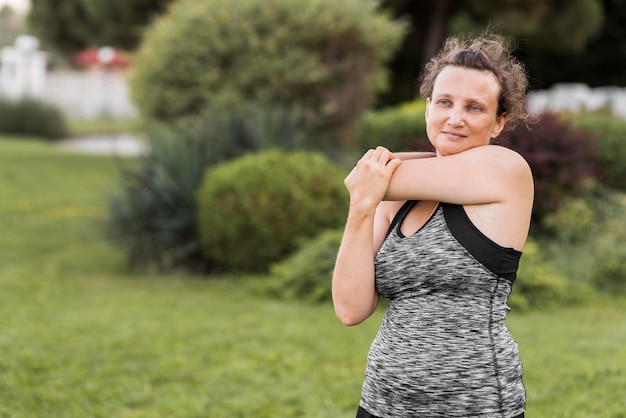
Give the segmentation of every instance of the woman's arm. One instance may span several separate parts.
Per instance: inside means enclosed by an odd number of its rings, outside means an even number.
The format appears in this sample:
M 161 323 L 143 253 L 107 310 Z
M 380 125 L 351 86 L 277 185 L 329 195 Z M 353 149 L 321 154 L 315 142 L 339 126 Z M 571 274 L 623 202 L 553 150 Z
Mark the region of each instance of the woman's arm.
M 379 147 L 366 153 L 344 181 L 350 193 L 350 207 L 343 238 L 339 249 L 332 280 L 332 292 L 335 311 L 338 318 L 346 325 L 355 325 L 362 322 L 375 311 L 379 298 L 374 282 L 374 258 L 381 243 L 380 232 L 389 222 L 386 213 L 379 207 L 389 205 L 389 201 L 381 203 L 393 172 L 401 163 L 387 149 Z
M 467 150 L 457 154 L 448 156 L 405 160 L 392 176 L 384 200 L 427 200 L 466 205 L 475 205 L 502 202 L 515 195 L 532 193 L 532 175 L 526 162 L 518 153 L 500 146 L 486 145 Z

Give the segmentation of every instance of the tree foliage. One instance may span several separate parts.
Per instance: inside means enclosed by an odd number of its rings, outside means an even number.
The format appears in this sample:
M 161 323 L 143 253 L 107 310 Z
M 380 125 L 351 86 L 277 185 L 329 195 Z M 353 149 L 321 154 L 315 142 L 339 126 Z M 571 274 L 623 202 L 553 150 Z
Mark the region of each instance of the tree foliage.
M 174 121 L 200 114 L 207 105 L 223 100 L 227 102 L 254 101 L 278 104 L 304 109 L 328 131 L 337 132 L 350 125 L 363 110 L 373 102 L 376 93 L 387 86 L 387 69 L 385 65 L 403 36 L 404 25 L 379 12 L 374 1 L 348 0 L 340 2 L 333 0 L 241 0 L 234 2 L 227 0 L 184 0 L 177 2 L 147 33 L 136 61 L 131 87 L 136 104 L 147 118 L 168 121 Z
M 578 82 L 585 83 L 591 86 L 626 85 L 626 72 L 622 71 L 626 63 L 626 10 L 626 0 L 602 0 L 604 23 L 598 33 L 592 37 L 587 45 L 582 51 L 573 54 L 562 51 L 544 51 L 525 47 L 517 53 L 518 58 L 525 62 L 533 79 L 536 80 L 532 88 L 547 88 L 557 82 Z
M 416 81 L 424 64 L 436 53 L 446 36 L 461 33 L 480 33 L 488 29 L 516 40 L 519 46 L 518 56 L 525 62 L 529 57 L 538 56 L 543 57 L 531 68 L 531 75 L 535 78 L 540 78 L 545 68 L 556 67 L 550 56 L 556 54 L 567 57 L 583 54 L 603 27 L 605 11 L 602 0 L 460 0 L 456 1 L 444 0 L 434 2 L 426 0 L 384 0 L 383 4 L 397 16 L 409 16 L 412 23 L 404 43 L 391 64 L 394 77 L 392 87 L 382 100 L 385 104 L 394 104 L 411 100 L 416 97 L 417 89 Z M 618 2 L 624 0 L 604 0 L 604 2 Z
M 524 39 L 533 50 L 540 50 L 570 52 L 579 52 L 583 50 L 590 40 L 601 28 L 604 18 L 601 0 L 515 0 L 504 2 L 500 0 L 466 0 L 467 7 L 464 12 L 457 14 L 456 20 L 451 21 L 450 32 L 468 31 L 477 32 L 489 25 L 494 31 L 520 40 Z M 469 14 L 473 18 L 470 25 L 457 25 L 464 14 Z
M 164 11 L 167 6 L 172 0 L 68 0 L 31 0 L 31 7 L 28 18 L 29 25 L 36 35 L 59 51 L 70 53 L 92 46 L 110 46 L 126 50 L 133 50 L 140 41 L 146 26 L 150 23 L 154 16 Z

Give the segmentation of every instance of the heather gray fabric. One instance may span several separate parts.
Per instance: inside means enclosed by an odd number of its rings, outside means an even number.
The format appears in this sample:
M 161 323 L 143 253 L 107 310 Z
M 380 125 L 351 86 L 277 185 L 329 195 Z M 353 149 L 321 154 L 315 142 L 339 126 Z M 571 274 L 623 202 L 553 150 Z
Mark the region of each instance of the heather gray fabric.
M 522 368 L 517 346 L 505 325 L 512 282 L 496 275 L 475 259 L 454 237 L 448 229 L 441 204 L 425 226 L 413 235 L 404 238 L 397 227 L 389 234 L 377 256 L 375 264 L 377 289 L 383 297 L 389 298 L 389 306 L 369 353 L 360 405 L 373 415 L 383 418 L 420 417 L 454 417 L 509 418 L 521 414 L 525 408 L 525 392 L 522 380 Z

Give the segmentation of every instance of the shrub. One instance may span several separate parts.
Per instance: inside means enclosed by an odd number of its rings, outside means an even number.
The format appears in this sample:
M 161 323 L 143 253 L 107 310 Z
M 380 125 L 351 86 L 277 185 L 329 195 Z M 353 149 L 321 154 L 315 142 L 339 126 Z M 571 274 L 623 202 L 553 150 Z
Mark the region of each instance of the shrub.
M 338 131 L 353 124 L 357 117 L 373 100 L 376 93 L 386 88 L 388 75 L 385 65 L 401 42 L 406 26 L 377 11 L 375 2 L 358 0 L 237 0 L 183 0 L 174 3 L 170 10 L 147 31 L 135 64 L 131 87 L 136 104 L 145 116 L 158 120 L 171 121 L 199 114 L 208 104 L 225 99 L 234 101 L 249 100 L 283 104 L 289 107 L 301 107 L 315 116 L 324 127 Z
M 179 268 L 193 269 L 204 269 L 206 261 L 200 248 L 197 226 L 197 210 L 196 193 L 209 166 L 260 150 L 278 147 L 289 149 L 308 146 L 311 136 L 302 126 L 300 116 L 283 107 L 266 107 L 250 104 L 236 108 L 211 109 L 193 122 L 182 123 L 169 127 L 158 125 L 149 136 L 150 152 L 140 157 L 137 164 L 121 168 L 121 189 L 119 195 L 110 199 L 109 236 L 126 250 L 129 266 L 136 268 L 156 267 L 159 271 L 168 271 Z
M 626 272 L 624 268 L 626 264 L 626 228 L 626 193 L 613 193 L 601 202 L 601 216 L 598 220 L 599 225 L 598 232 L 587 240 L 593 243 L 590 250 L 594 255 L 592 269 L 592 283 L 600 291 L 617 295 L 626 295 Z
M 505 135 L 502 143 L 519 152 L 528 162 L 532 170 L 535 183 L 535 200 L 533 214 L 534 218 L 540 225 L 545 215 L 558 209 L 560 203 L 564 198 L 580 195 L 587 191 L 594 182 L 597 171 L 595 160 L 597 152 L 597 143 L 589 133 L 579 129 L 573 129 L 567 120 L 560 118 L 558 114 L 546 112 L 540 115 L 538 121 L 530 127 L 521 124 L 514 130 Z
M 53 104 L 31 98 L 27 98 L 15 101 L 3 99 L 0 100 L 0 132 L 7 134 L 17 134 L 40 137 L 46 139 L 59 139 L 64 137 L 68 134 L 65 118 L 61 111 Z
M 564 199 L 557 211 L 547 214 L 544 220 L 544 226 L 546 230 L 550 235 L 554 239 L 564 244 L 576 244 L 582 242 L 590 237 L 594 232 L 597 232 L 597 218 L 598 214 L 596 209 L 589 198 L 576 197 L 572 198 Z
M 570 284 L 579 285 L 609 293 L 619 294 L 624 292 L 625 278 L 623 268 L 626 263 L 626 254 L 623 243 L 626 239 L 626 230 L 623 226 L 626 222 L 626 193 L 605 191 L 583 198 L 566 199 L 562 204 L 559 211 L 546 217 L 547 234 L 542 237 L 542 256 L 563 275 L 568 278 Z
M 386 147 L 393 151 L 429 151 L 433 149 L 426 135 L 425 108 L 425 101 L 413 101 L 396 106 L 379 110 L 371 110 L 364 113 L 357 126 L 357 137 L 362 151 L 381 145 Z
M 623 270 L 626 265 L 626 248 L 621 240 L 622 245 L 601 246 L 605 250 L 598 252 L 593 269 L 593 283 L 594 287 L 602 292 L 614 295 L 626 295 L 626 272 Z
M 596 137 L 599 143 L 599 151 L 597 155 L 597 160 L 600 178 L 603 183 L 609 186 L 621 189 L 626 190 L 626 158 L 626 120 L 609 113 L 598 112 L 594 113 L 572 115 L 571 120 L 572 126 L 578 129 L 583 129 Z
M 332 300 L 332 276 L 337 255 L 343 234 L 343 230 L 328 230 L 302 245 L 300 249 L 284 260 L 271 266 L 270 273 L 270 279 L 263 284 L 265 293 L 282 299 L 293 300 L 303 300 L 311 302 L 323 302 Z
M 523 310 L 554 307 L 573 304 L 582 300 L 584 290 L 573 285 L 540 257 L 540 250 L 538 242 L 530 238 L 525 245 L 517 276 L 509 302 L 510 306 L 515 309 Z
M 347 207 L 347 195 L 342 182 L 343 174 L 321 154 L 301 152 L 283 152 L 274 150 L 246 156 L 231 162 L 220 165 L 208 171 L 198 195 L 199 205 L 199 229 L 205 256 L 214 263 L 214 267 L 237 271 L 266 271 L 271 263 L 279 261 L 296 249 L 301 239 L 314 236 L 324 229 L 337 227 L 343 223 Z

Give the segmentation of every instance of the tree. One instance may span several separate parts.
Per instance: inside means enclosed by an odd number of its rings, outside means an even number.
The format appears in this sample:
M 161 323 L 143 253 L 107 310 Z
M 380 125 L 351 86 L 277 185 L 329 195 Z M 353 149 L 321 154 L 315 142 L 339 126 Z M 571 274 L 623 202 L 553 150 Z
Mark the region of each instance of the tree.
M 461 0 L 453 1 L 445 0 L 434 2 L 426 0 L 384 0 L 383 5 L 397 16 L 408 16 L 411 20 L 411 27 L 403 45 L 391 64 L 393 77 L 391 90 L 381 99 L 382 104 L 388 105 L 414 99 L 417 89 L 416 81 L 423 66 L 438 50 L 446 36 L 461 33 L 480 33 L 489 28 L 492 32 L 502 34 L 516 41 L 520 49 L 520 55 L 525 57 L 529 54 L 558 54 L 562 56 L 574 56 L 584 51 L 600 30 L 604 21 L 604 11 L 601 0 Z M 540 65 L 553 65 L 553 62 L 540 61 Z M 621 0 L 603 0 L 616 2 Z
M 401 41 L 405 31 L 405 25 L 380 12 L 375 1 L 352 0 L 241 0 L 183 0 L 175 3 L 168 14 L 159 19 L 147 33 L 135 62 L 131 86 L 135 102 L 145 118 L 171 122 L 197 116 L 210 106 L 227 102 L 238 107 L 243 102 L 261 102 L 265 104 L 277 104 L 302 111 L 309 116 L 316 126 L 332 137 L 350 135 L 352 126 L 362 111 L 371 105 L 377 93 L 387 87 L 388 73 L 386 64 Z
M 623 69 L 626 65 L 626 20 L 626 0 L 603 0 L 602 4 L 605 21 L 600 31 L 592 37 L 586 47 L 581 51 L 575 54 L 566 53 L 561 51 L 544 51 L 531 49 L 519 51 L 518 57 L 525 62 L 534 80 L 538 80 L 533 87 L 540 88 L 547 88 L 558 82 L 573 82 L 584 83 L 594 87 L 616 85 L 626 85 L 626 73 Z
M 28 17 L 28 23 L 33 32 L 48 44 L 58 51 L 69 54 L 91 46 L 110 46 L 126 50 L 132 50 L 138 45 L 146 27 L 155 16 L 163 12 L 172 0 L 57 0 L 53 1 L 45 0 L 31 0 L 31 7 Z
M 460 14 L 456 16 L 456 21 L 451 22 L 450 28 L 452 32 L 465 31 L 477 32 L 490 25 L 494 31 L 518 40 L 525 40 L 529 47 L 536 50 L 551 51 L 557 51 L 567 53 L 577 53 L 584 50 L 591 38 L 601 29 L 604 19 L 601 0 L 512 0 L 505 2 L 499 0 L 467 0 L 467 10 L 473 19 L 470 25 L 458 24 Z

